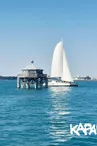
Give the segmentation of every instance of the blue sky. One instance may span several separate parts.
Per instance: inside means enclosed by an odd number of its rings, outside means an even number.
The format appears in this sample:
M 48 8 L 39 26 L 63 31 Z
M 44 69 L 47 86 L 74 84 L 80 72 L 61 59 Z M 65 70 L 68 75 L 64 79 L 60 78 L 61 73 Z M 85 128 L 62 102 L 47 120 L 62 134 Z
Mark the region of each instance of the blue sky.
M 34 60 L 36 67 L 43 68 L 46 73 L 50 73 L 50 69 L 53 51 L 57 43 L 63 38 L 66 52 L 71 72 L 73 76 L 80 75 L 88 75 L 97 77 L 97 19 L 97 0 L 15 0 L 17 1 L 11 0 L 2 0 L 0 3 L 0 75 L 16 75 L 20 70 L 22 68 L 29 64 L 30 60 Z

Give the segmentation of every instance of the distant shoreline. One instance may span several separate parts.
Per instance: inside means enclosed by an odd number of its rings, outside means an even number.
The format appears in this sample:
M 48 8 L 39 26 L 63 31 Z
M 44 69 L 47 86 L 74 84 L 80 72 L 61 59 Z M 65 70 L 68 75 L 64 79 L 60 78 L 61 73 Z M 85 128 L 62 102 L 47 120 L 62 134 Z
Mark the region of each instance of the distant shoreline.
M 0 80 L 17 80 L 17 76 L 0 76 Z M 74 79 L 74 81 L 97 81 L 97 79 Z
M 0 76 L 0 80 L 16 80 L 18 78 L 15 76 Z

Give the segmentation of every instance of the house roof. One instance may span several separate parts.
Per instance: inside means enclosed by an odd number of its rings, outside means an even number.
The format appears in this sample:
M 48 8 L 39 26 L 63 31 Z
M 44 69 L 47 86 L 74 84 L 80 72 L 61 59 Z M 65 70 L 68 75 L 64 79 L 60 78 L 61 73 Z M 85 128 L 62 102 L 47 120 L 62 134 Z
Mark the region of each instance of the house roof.
M 31 63 L 29 65 L 22 69 L 23 70 L 43 70 L 41 69 L 37 69 L 34 65 L 34 61 L 31 61 Z
M 35 68 L 34 64 L 31 63 L 22 70 L 36 70 L 36 66 Z

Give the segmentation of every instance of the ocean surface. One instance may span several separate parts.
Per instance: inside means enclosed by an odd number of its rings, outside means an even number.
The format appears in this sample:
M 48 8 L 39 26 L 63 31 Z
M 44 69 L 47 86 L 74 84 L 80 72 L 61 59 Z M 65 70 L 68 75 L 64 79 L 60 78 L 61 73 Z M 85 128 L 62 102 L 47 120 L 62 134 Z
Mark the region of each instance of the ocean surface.
M 79 136 L 75 134 L 71 135 L 70 130 L 70 124 L 76 125 L 80 123 L 86 123 L 97 124 L 97 82 L 95 81 L 81 81 L 77 83 L 79 83 L 79 87 L 71 87 L 73 88 L 68 87 L 62 88 L 64 87 L 51 88 L 39 90 L 24 89 L 20 90 L 16 88 L 16 82 L 15 80 L 11 81 L 0 80 L 0 146 L 97 146 L 97 135 L 93 135 L 95 134 L 85 136 L 83 133 Z

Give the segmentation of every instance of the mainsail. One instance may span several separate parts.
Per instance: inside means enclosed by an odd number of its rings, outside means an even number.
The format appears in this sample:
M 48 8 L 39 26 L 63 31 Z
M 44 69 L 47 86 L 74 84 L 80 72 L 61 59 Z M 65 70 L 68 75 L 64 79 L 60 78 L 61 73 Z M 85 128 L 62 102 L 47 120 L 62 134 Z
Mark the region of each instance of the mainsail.
M 51 77 L 61 77 L 62 76 L 63 68 L 63 47 L 62 42 L 59 42 L 56 46 L 54 51 L 53 56 L 51 70 Z
M 55 48 L 53 56 L 52 64 L 51 71 L 51 77 L 61 77 L 61 79 L 62 81 L 73 82 L 73 80 L 69 69 L 68 64 L 66 57 L 65 51 L 64 48 L 62 40 L 61 42 L 59 42 Z

